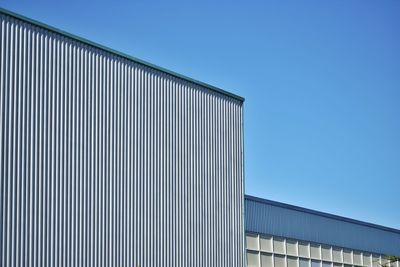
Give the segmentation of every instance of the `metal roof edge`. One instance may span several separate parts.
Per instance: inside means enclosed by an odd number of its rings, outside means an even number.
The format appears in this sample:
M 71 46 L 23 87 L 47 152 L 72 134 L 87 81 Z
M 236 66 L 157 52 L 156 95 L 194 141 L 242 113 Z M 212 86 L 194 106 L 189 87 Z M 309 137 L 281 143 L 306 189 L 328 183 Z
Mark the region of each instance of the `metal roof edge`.
M 156 70 L 190 82 L 204 87 L 213 91 L 240 101 L 242 103 L 246 100 L 242 97 L 224 90 L 217 87 L 186 76 L 167 69 L 148 62 L 110 48 L 87 39 L 73 34 L 41 22 L 27 17 L 16 13 L 12 11 L 0 7 L 0 13 L 7 15 L 45 29 L 53 32 L 59 34 L 63 35 L 83 43 L 105 51 L 135 62 L 146 66 Z
M 245 200 L 249 200 L 278 207 L 284 208 L 307 213 L 328 218 L 345 222 L 350 223 L 356 224 L 381 230 L 390 232 L 400 234 L 400 229 L 397 229 L 376 224 L 362 221 L 341 216 L 323 212 L 305 208 L 293 205 L 261 198 L 249 195 L 244 195 Z

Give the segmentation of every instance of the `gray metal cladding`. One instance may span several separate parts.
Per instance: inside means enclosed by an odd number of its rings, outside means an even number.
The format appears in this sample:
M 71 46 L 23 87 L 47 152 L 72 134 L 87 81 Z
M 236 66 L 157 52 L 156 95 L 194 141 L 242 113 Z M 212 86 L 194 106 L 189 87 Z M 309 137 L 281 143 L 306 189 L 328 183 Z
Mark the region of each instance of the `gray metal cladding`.
M 0 266 L 243 266 L 243 254 L 242 101 L 68 37 L 64 35 L 0 12 L 0 75 L 1 79 L 0 110 L 0 169 L 1 173 L 0 222 Z
M 258 199 L 250 196 L 245 196 L 245 231 L 297 239 L 359 250 L 392 255 L 400 255 L 400 231 L 395 229 L 374 225 L 336 216 L 308 210 L 288 205 L 267 200 Z

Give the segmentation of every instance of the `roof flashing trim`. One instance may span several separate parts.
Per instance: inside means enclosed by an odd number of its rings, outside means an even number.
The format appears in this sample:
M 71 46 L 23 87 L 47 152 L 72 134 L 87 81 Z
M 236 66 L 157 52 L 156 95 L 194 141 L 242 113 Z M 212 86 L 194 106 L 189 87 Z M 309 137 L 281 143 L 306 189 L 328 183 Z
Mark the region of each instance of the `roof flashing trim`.
M 6 9 L 0 7 L 0 13 L 10 16 L 22 21 L 33 24 L 33 25 L 58 34 L 63 35 L 72 39 L 93 47 L 113 54 L 132 61 L 139 64 L 149 67 L 153 69 L 187 81 L 197 85 L 201 86 L 218 93 L 235 99 L 242 103 L 246 100 L 242 97 L 224 90 L 215 86 L 200 81 L 178 73 L 159 66 L 140 59 L 135 57 L 113 49 L 79 36 L 73 34 L 49 25 L 16 13 Z
M 264 204 L 270 205 L 282 208 L 289 209 L 310 214 L 324 217 L 349 223 L 356 224 L 377 229 L 394 233 L 400 234 L 400 229 L 397 229 L 380 225 L 362 221 L 341 216 L 323 212 L 305 208 L 280 202 L 270 200 L 249 195 L 245 195 L 244 197 L 246 201 L 247 200 L 258 202 Z

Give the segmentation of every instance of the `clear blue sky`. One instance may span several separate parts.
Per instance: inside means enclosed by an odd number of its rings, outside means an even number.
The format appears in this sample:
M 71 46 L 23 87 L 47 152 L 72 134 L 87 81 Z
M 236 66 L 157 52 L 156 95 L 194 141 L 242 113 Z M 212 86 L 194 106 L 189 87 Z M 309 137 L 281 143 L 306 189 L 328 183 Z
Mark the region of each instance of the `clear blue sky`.
M 0 0 L 0 6 L 161 66 L 230 91 L 245 97 L 245 179 L 246 193 L 257 196 L 397 228 L 400 229 L 400 1 L 393 0 L 371 1 L 244 1 L 198 1 L 194 3 L 170 1 L 46 1 L 30 1 Z

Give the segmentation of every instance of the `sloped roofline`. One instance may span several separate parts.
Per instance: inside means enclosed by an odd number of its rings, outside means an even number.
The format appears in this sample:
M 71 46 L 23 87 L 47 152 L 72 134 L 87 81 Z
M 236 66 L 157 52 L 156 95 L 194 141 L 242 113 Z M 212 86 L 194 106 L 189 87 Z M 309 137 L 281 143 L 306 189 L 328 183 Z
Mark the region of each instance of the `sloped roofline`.
M 144 65 L 153 69 L 193 83 L 201 86 L 218 93 L 238 100 L 242 103 L 244 102 L 244 98 L 235 94 L 229 92 L 214 86 L 197 80 L 164 68 L 148 62 L 129 55 L 118 51 L 81 37 L 59 29 L 57 28 L 27 17 L 13 12 L 6 9 L 0 7 L 0 13 L 4 14 L 29 23 L 47 30 L 67 37 L 98 49 L 100 49 L 110 53 L 143 65 Z
M 369 227 L 390 232 L 400 234 L 400 230 L 393 228 L 380 225 L 362 221 L 349 218 L 341 216 L 323 212 L 305 208 L 284 203 L 270 200 L 249 195 L 245 195 L 245 200 L 248 200 L 257 202 L 282 208 L 287 209 L 293 210 L 306 213 L 324 217 L 345 222 Z

